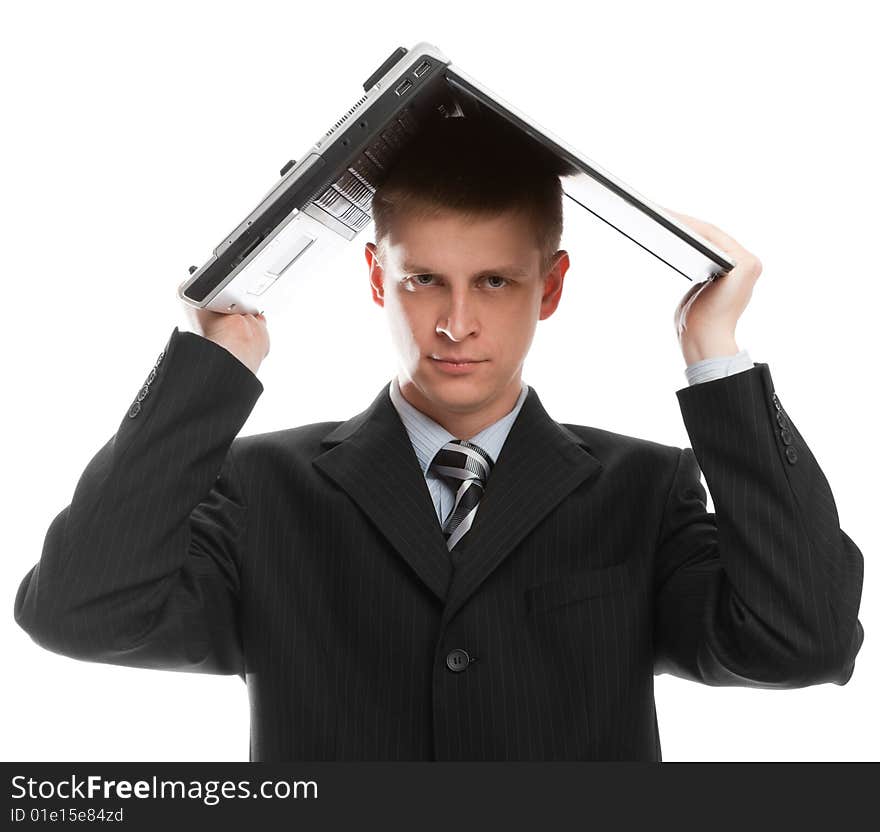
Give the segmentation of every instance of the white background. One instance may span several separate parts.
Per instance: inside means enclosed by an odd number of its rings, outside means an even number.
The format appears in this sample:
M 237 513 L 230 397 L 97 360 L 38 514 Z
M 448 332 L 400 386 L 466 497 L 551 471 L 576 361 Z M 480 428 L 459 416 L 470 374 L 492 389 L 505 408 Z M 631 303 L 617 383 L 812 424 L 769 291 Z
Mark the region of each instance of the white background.
M 664 760 L 877 760 L 877 440 L 877 199 L 876 46 L 867 3 L 537 3 L 258 3 L 27 3 L 6 10 L 3 37 L 2 229 L 7 312 L 3 315 L 2 640 L 6 667 L 0 733 L 7 760 L 247 760 L 249 701 L 240 678 L 130 669 L 76 661 L 39 649 L 14 622 L 12 611 L 17 585 L 38 559 L 49 523 L 69 502 L 84 466 L 115 431 L 175 325 L 187 326 L 175 287 L 270 189 L 287 159 L 297 158 L 362 95 L 361 84 L 395 47 L 426 40 L 439 46 L 456 65 L 644 195 L 665 207 L 713 222 L 759 256 L 765 267 L 737 331 L 737 344 L 770 368 L 777 393 L 824 470 L 834 492 L 842 528 L 861 546 L 866 562 L 861 615 L 866 637 L 851 683 L 783 691 L 707 687 L 666 676 L 655 679 Z M 673 325 L 674 308 L 690 283 L 587 212 L 568 210 L 563 243 L 572 260 L 559 310 L 540 325 L 523 374 L 557 421 L 593 425 L 681 447 L 690 445 L 674 392 L 687 384 Z M 372 227 L 362 232 L 335 270 L 297 289 L 297 305 L 267 316 L 272 350 L 258 373 L 265 389 L 242 434 L 348 417 L 366 407 L 395 369 L 382 309 L 371 303 L 363 250 Z

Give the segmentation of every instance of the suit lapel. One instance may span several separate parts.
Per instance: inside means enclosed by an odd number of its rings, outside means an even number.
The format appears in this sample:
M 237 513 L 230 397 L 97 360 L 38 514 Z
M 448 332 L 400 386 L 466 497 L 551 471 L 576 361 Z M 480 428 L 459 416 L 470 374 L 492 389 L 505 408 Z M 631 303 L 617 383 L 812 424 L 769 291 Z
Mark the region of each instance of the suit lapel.
M 367 409 L 340 425 L 323 438 L 322 443 L 328 449 L 314 459 L 313 464 L 327 475 L 355 501 L 437 598 L 445 602 L 452 569 L 447 548 L 426 481 L 405 428 L 390 398 L 387 383 Z
M 531 386 L 491 472 L 472 525 L 460 544 L 450 553 L 454 570 L 441 626 L 451 618 L 482 582 L 510 553 L 522 539 L 576 487 L 599 472 L 603 465 L 590 451 L 585 441 L 549 417 Z
M 480 584 L 548 513 L 578 485 L 598 473 L 602 465 L 582 439 L 550 418 L 531 387 L 493 468 L 471 529 L 452 553 L 448 552 L 428 487 L 408 435 L 390 399 L 387 383 L 367 409 L 337 427 L 321 440 L 325 449 L 312 463 L 349 494 L 437 598 L 445 603 L 443 625 L 452 617 Z

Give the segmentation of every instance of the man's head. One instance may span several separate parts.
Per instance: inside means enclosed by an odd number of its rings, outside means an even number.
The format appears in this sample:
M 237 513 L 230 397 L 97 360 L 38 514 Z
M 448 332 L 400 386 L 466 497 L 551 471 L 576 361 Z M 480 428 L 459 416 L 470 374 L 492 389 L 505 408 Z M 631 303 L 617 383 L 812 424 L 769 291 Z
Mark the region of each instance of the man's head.
M 565 251 L 558 250 L 562 229 L 562 191 L 559 175 L 566 171 L 557 159 L 519 132 L 492 117 L 443 118 L 410 142 L 374 195 L 372 210 L 378 244 L 368 242 L 365 250 L 374 302 L 385 308 L 398 361 L 398 380 L 404 397 L 460 438 L 468 438 L 509 411 L 520 392 L 522 367 L 538 322 L 552 314 L 559 302 L 569 259 Z M 476 360 L 456 368 L 440 362 L 440 358 Z

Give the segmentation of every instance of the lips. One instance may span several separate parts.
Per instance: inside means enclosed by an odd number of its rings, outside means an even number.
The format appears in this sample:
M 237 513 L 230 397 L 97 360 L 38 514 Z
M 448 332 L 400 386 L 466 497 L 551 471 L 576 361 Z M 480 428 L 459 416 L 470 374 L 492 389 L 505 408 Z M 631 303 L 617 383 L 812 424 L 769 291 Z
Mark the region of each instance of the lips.
M 466 376 L 477 372 L 477 369 L 481 363 L 485 363 L 488 360 L 483 360 L 457 357 L 435 356 L 429 356 L 433 363 L 436 372 L 449 376 Z

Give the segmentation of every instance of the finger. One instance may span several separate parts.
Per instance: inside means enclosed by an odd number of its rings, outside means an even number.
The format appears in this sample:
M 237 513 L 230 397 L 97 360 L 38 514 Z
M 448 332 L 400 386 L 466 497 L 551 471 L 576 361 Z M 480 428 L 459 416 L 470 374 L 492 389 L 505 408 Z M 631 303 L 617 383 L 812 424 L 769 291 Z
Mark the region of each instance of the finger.
M 663 209 L 686 224 L 691 226 L 699 234 L 720 248 L 732 254 L 748 255 L 749 251 L 734 238 L 714 225 L 698 218 L 668 209 Z

